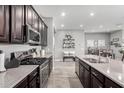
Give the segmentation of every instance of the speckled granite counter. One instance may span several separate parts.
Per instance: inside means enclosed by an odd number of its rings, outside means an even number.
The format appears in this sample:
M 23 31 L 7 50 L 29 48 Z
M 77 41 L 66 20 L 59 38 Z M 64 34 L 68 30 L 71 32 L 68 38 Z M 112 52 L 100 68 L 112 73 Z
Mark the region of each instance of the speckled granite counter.
M 20 66 L 16 68 L 8 69 L 6 72 L 0 73 L 0 88 L 11 88 L 15 86 L 17 84 L 22 80 L 34 70 L 39 66 L 37 65 L 24 65 Z
M 91 56 L 93 55 L 88 56 L 90 55 L 86 55 L 81 57 L 76 56 L 85 62 L 89 65 L 97 70 L 107 77 L 121 86 L 124 87 L 124 63 L 120 61 L 114 60 L 111 59 L 109 63 L 90 63 L 90 62 L 85 60 L 84 58 L 90 58 L 88 57 L 98 59 L 98 56 L 93 56 L 95 55 Z M 106 60 L 106 58 L 102 57 L 101 56 L 101 60 L 107 61 Z

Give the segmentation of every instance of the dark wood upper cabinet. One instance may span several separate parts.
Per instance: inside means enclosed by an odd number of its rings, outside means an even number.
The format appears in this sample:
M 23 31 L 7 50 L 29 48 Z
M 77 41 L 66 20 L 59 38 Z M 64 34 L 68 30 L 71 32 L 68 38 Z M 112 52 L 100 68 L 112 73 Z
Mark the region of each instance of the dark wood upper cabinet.
M 39 17 L 35 10 L 34 10 L 32 6 L 28 5 L 27 7 L 26 5 L 26 24 L 30 25 L 32 28 L 38 31 L 39 31 L 39 24 L 38 26 L 39 22 Z
M 24 22 L 24 6 L 22 5 L 18 5 L 14 6 L 15 5 L 11 6 L 11 43 L 23 43 L 23 32 L 24 28 L 23 30 Z
M 41 44 L 43 46 L 47 46 L 47 27 L 46 25 L 38 14 L 35 10 L 31 5 L 0 5 L 0 42 L 3 43 L 1 42 L 12 43 L 21 44 L 27 41 L 26 40 L 25 38 L 27 37 L 26 32 L 27 34 L 25 26 L 26 24 L 31 26 L 31 27 L 37 31 L 39 31 L 41 34 L 41 41 L 42 39 Z
M 29 5 L 25 6 L 26 8 L 26 24 L 31 25 L 29 26 L 33 27 L 33 10 L 31 6 Z
M 37 31 L 39 31 L 39 24 L 38 26 L 39 23 L 38 16 L 34 10 L 33 12 L 33 22 L 32 27 Z
M 43 25 L 43 29 L 41 33 L 41 40 L 42 46 L 47 46 L 47 31 L 48 27 L 44 24 Z
M 5 5 L 0 5 L 0 42 L 9 42 L 9 6 Z

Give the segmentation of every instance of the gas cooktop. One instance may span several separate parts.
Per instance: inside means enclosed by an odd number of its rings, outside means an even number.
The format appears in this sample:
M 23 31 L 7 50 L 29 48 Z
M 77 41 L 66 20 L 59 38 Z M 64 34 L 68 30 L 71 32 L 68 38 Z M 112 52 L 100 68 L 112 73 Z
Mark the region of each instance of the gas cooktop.
M 20 64 L 23 65 L 39 65 L 43 64 L 46 60 L 48 58 L 25 58 L 27 59 L 23 59 Z

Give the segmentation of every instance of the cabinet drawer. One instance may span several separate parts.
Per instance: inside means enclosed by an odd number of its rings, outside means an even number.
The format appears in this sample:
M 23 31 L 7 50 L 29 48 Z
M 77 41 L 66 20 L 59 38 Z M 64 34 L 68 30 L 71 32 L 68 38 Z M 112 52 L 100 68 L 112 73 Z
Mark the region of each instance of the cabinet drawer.
M 29 88 L 37 88 L 37 76 L 35 76 L 31 82 L 29 84 Z
M 80 60 L 80 64 L 86 68 L 88 70 L 90 70 L 90 66 L 84 62 Z
M 37 75 L 38 75 L 37 69 L 35 69 L 29 76 L 29 81 L 30 81 Z
M 96 70 L 92 68 L 91 69 L 92 76 L 93 74 L 99 81 L 104 82 L 104 75 L 103 75 L 99 72 Z
M 120 88 L 122 87 L 111 80 L 107 78 L 105 78 L 105 87 L 108 88 Z
M 94 88 L 103 88 L 104 87 L 103 83 L 102 83 L 93 75 L 91 75 L 91 87 Z
M 27 82 L 27 77 L 25 78 L 14 87 L 17 88 L 26 88 L 27 86 L 28 80 Z

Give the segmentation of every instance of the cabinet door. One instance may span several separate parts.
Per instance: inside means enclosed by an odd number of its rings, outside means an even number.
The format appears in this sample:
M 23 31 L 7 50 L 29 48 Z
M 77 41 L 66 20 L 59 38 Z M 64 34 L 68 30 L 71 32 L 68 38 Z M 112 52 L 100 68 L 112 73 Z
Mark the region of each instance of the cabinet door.
M 43 32 L 44 39 L 43 40 L 43 45 L 46 46 L 47 46 L 47 26 L 45 24 Z
M 29 83 L 29 88 L 37 88 L 37 77 L 33 77 L 35 78 Z
M 121 88 L 121 86 L 119 86 L 119 85 L 115 83 L 111 80 L 107 78 L 105 78 L 105 87 L 108 88 Z
M 12 8 L 11 13 L 12 11 L 11 15 L 12 14 L 11 18 L 12 16 L 11 23 L 12 27 L 11 32 L 11 42 L 14 43 L 23 43 L 23 33 L 24 19 L 24 6 L 18 5 L 16 6 L 12 6 Z
M 84 68 L 80 63 L 79 67 L 80 65 L 79 69 L 80 67 L 79 72 L 79 78 L 83 86 L 84 84 Z
M 9 42 L 9 6 L 5 5 L 0 5 L 0 42 Z
M 34 10 L 33 12 L 33 22 L 32 27 L 37 31 L 39 31 L 39 26 L 38 28 L 39 24 L 38 26 L 39 23 L 38 16 Z
M 77 58 L 75 58 L 75 71 L 78 76 L 79 76 L 79 59 Z
M 28 87 L 28 83 L 27 76 L 26 78 L 19 82 L 14 88 L 27 88 Z
M 83 79 L 84 83 L 85 84 L 83 84 L 85 88 L 90 88 L 90 72 L 86 69 L 84 67 L 84 81 Z
M 94 88 L 103 88 L 103 85 L 95 76 L 91 75 L 91 87 Z
M 33 10 L 31 6 L 27 5 L 26 6 L 26 24 L 31 25 L 29 26 L 33 26 Z

